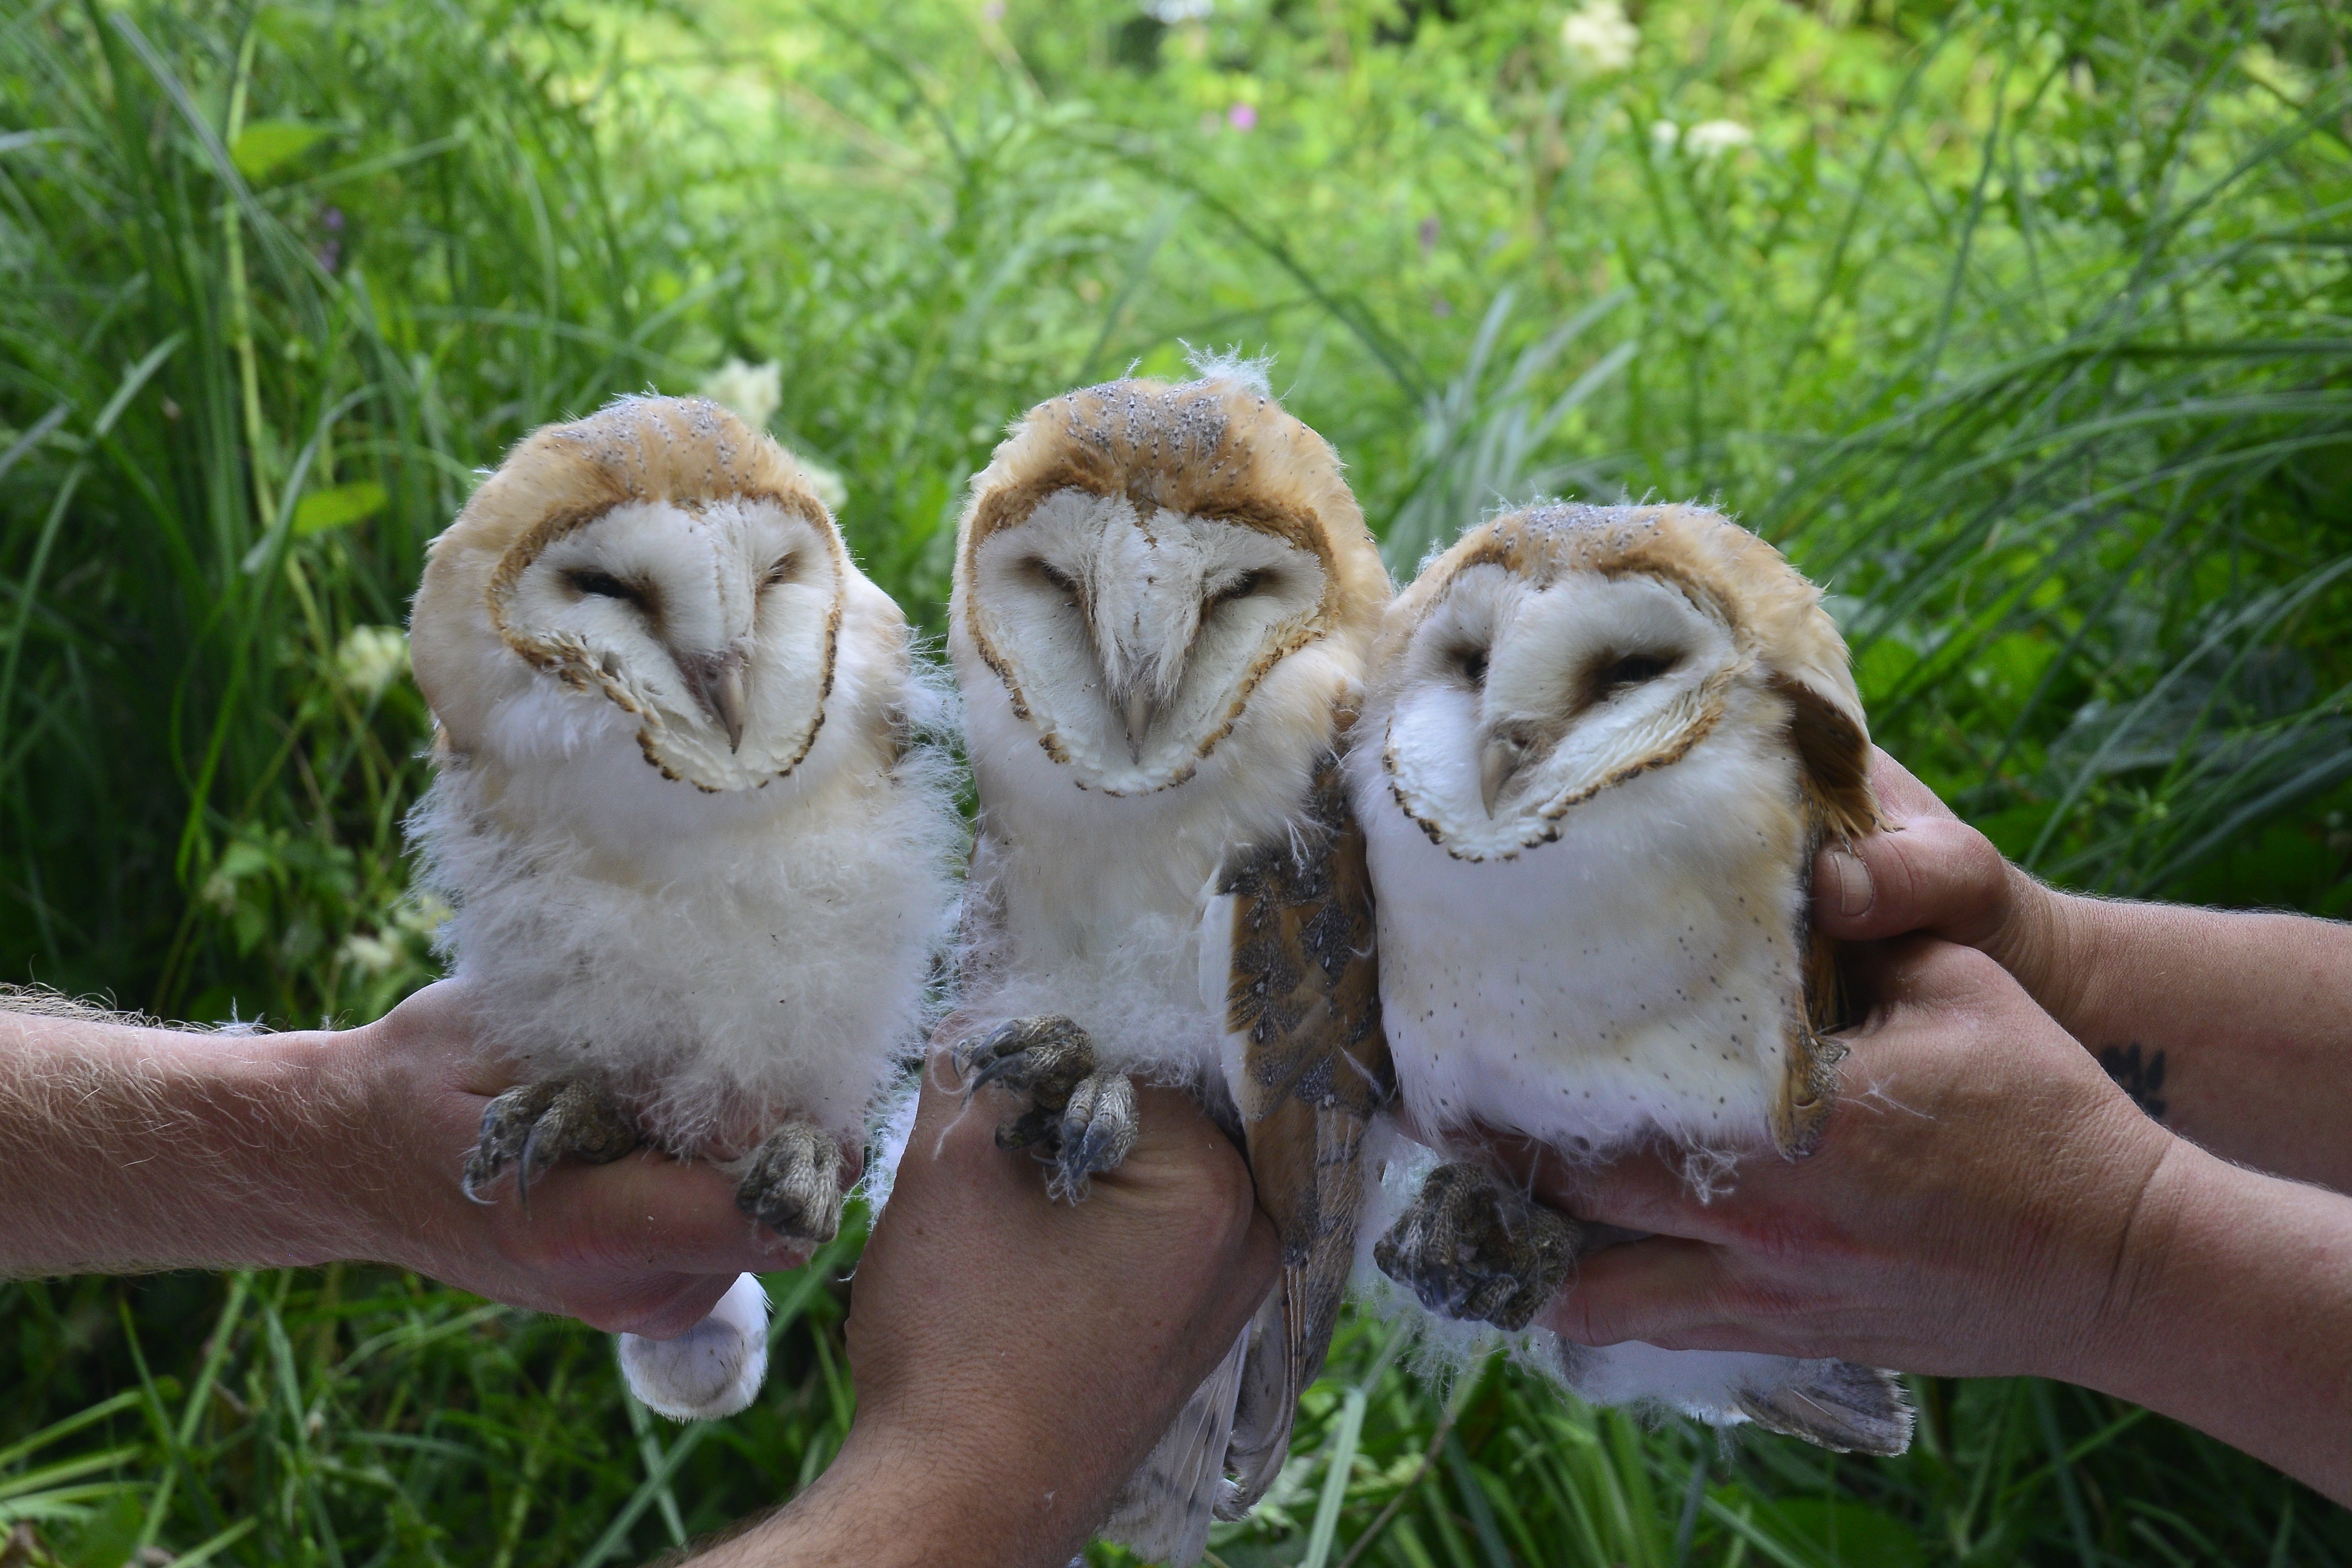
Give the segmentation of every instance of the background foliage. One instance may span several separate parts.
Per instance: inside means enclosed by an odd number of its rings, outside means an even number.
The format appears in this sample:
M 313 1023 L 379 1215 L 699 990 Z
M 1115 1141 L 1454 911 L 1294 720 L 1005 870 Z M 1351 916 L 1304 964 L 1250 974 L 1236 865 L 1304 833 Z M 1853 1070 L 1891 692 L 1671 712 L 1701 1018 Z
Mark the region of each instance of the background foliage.
M 425 542 L 523 431 L 631 389 L 692 390 L 724 359 L 780 364 L 779 436 L 844 476 L 850 541 L 878 580 L 936 628 L 957 500 L 1011 416 L 1082 380 L 1181 368 L 1185 342 L 1270 351 L 1289 405 L 1336 441 L 1399 573 L 1493 504 L 1538 495 L 1712 497 L 1786 546 L 1835 595 L 1882 741 L 2028 865 L 2091 889 L 2346 912 L 2352 619 L 2352 99 L 2336 5 L 2095 0 L 1643 3 L 1630 37 L 1551 0 L 901 1 L 887 16 L 799 0 L 13 1 L 0 11 L 0 972 L 200 1020 L 362 1021 L 425 978 L 432 911 L 406 900 L 398 821 L 418 784 L 425 716 L 394 640 Z M 789 1492 L 824 1465 L 849 1416 L 838 1331 L 850 1237 L 823 1268 L 778 1279 L 778 1362 L 761 1407 L 720 1427 L 667 1428 L 625 1400 L 600 1337 L 375 1270 L 0 1286 L 0 1521 L 28 1521 L 62 1562 L 589 1563 L 634 1560 Z M 1501 1371 L 1433 1393 L 1404 1377 L 1380 1328 L 1349 1327 L 1275 1500 L 1216 1546 L 1225 1563 L 2347 1563 L 2347 1516 L 2218 1445 L 2095 1395 L 2032 1383 L 1926 1383 L 1914 1454 L 1874 1463 L 1585 1410 Z

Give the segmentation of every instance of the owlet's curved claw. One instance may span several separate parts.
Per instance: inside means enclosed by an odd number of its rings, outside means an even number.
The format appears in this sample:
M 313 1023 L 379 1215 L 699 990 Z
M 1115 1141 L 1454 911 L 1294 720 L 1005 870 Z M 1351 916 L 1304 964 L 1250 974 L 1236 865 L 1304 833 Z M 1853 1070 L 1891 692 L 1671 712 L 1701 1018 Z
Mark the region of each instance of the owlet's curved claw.
M 754 1152 L 736 1194 L 736 1205 L 744 1215 L 765 1224 L 788 1239 L 822 1244 L 838 1234 L 843 1204 L 840 1148 L 822 1129 L 804 1121 L 793 1121 L 773 1131 Z
M 952 1058 L 968 1096 L 992 1083 L 1021 1101 L 1019 1110 L 998 1128 L 995 1140 L 1002 1149 L 1032 1148 L 1051 1167 L 1048 1192 L 1056 1200 L 1075 1203 L 1086 1197 L 1092 1176 L 1118 1166 L 1131 1150 L 1137 1134 L 1134 1086 L 1125 1074 L 1099 1069 L 1091 1037 L 1074 1020 L 1057 1014 L 1011 1018 L 981 1037 L 956 1046 Z
M 468 1159 L 460 1183 L 468 1199 L 484 1205 L 493 1200 L 483 1195 L 510 1163 L 516 1168 L 518 1194 L 527 1202 L 530 1184 L 567 1154 L 591 1164 L 607 1163 L 635 1149 L 643 1140 L 635 1123 L 597 1083 L 575 1078 L 520 1086 L 496 1096 L 485 1109 L 479 1141 Z
M 1484 1321 L 1509 1332 L 1523 1329 L 1567 1280 L 1583 1240 L 1583 1226 L 1570 1218 L 1505 1190 L 1477 1166 L 1454 1162 L 1432 1171 L 1411 1207 L 1374 1247 L 1374 1261 L 1388 1277 L 1412 1289 L 1426 1310 L 1459 1321 Z
M 1137 1109 L 1133 1081 L 1123 1073 L 1097 1071 L 1080 1080 L 1073 1089 L 1056 1132 L 1058 1146 L 1048 1178 L 1049 1195 L 1062 1202 L 1077 1203 L 1087 1195 L 1091 1176 L 1118 1167 L 1131 1151 L 1137 1137 Z

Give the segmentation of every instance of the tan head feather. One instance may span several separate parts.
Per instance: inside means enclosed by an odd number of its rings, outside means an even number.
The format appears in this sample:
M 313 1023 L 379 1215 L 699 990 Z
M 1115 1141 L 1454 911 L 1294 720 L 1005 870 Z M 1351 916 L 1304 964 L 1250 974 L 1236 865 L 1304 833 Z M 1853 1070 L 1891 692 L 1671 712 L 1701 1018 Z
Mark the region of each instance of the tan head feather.
M 1828 833 L 1850 837 L 1872 830 L 1879 817 L 1867 780 L 1871 747 L 1864 710 L 1841 633 L 1821 605 L 1821 593 L 1766 541 L 1710 509 L 1689 504 L 1607 507 L 1553 504 L 1513 511 L 1473 529 L 1423 570 L 1389 609 L 1372 656 L 1376 692 L 1401 676 L 1399 654 L 1454 577 L 1475 565 L 1492 563 L 1539 588 L 1570 573 L 1652 576 L 1705 605 L 1729 627 L 1737 650 L 1764 672 L 1772 689 L 1791 703 L 1791 732 L 1804 768 L 1807 789 Z
M 1084 750 L 1048 712 L 975 589 L 991 539 L 1027 522 L 1058 498 L 1078 496 L 1113 504 L 1146 539 L 1171 517 L 1253 530 L 1314 561 L 1320 594 L 1271 628 L 1243 678 L 1222 692 L 1218 710 L 1202 716 L 1183 754 L 1149 757 L 1137 739 L 1131 779 L 1114 758 L 1094 786 L 1117 795 L 1181 784 L 1229 731 L 1258 680 L 1290 653 L 1320 639 L 1338 639 L 1358 668 L 1391 590 L 1384 566 L 1330 446 L 1259 388 L 1235 377 L 1214 376 L 1180 385 L 1137 378 L 1085 388 L 1040 405 L 1023 417 L 976 481 L 957 540 L 955 633 L 1004 682 L 1017 713 L 1037 724 L 1047 752 L 1062 762 Z
M 708 789 L 743 787 L 791 771 L 813 743 L 830 689 L 845 593 L 857 577 L 832 519 L 804 472 L 782 447 L 720 405 L 698 398 L 626 397 L 585 419 L 543 427 L 521 441 L 432 545 L 413 619 L 412 650 L 418 679 L 439 724 L 444 749 L 468 754 L 481 740 L 494 705 L 518 689 L 525 667 L 608 698 L 640 721 L 639 744 L 655 767 Z M 533 600 L 541 558 L 574 548 L 631 509 L 668 518 L 673 531 L 710 528 L 714 549 L 741 552 L 788 534 L 806 560 L 798 583 L 817 599 L 797 606 L 801 618 L 791 646 L 747 623 L 728 645 L 720 627 L 693 639 L 679 632 L 656 669 L 626 669 Z M 761 656 L 770 662 L 767 698 L 779 723 L 746 745 L 742 728 L 762 718 L 761 693 L 743 694 L 744 668 L 756 679 Z M 765 584 L 724 584 L 735 609 L 758 602 Z M 694 734 L 699 719 L 723 711 L 726 733 Z M 648 615 L 658 621 L 658 595 L 648 595 Z

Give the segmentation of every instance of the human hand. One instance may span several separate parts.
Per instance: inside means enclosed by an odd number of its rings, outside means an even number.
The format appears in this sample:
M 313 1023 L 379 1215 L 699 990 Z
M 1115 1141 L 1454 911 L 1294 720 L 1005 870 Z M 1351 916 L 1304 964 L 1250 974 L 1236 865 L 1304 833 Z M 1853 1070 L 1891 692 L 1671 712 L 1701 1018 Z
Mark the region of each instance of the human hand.
M 1538 1195 L 1580 1217 L 1653 1235 L 1585 1258 L 1578 1279 L 1547 1310 L 1545 1321 L 1572 1341 L 1594 1345 L 1637 1340 L 1673 1349 L 1736 1350 L 1850 1360 L 1916 1372 L 1964 1375 L 2034 1373 L 2084 1381 L 2115 1348 L 2147 1272 L 2159 1265 L 2166 1228 L 2155 1221 L 2157 1173 L 2184 1146 L 2140 1113 L 2098 1066 L 1990 959 L 1965 948 L 1918 937 L 1883 949 L 1864 975 L 1874 1009 L 1846 1040 L 1841 1092 L 1819 1152 L 1800 1163 L 1754 1156 L 1740 1163 L 1733 1190 L 1704 1203 L 1691 1194 L 1671 1152 L 1649 1150 L 1599 1167 L 1576 1167 L 1547 1155 L 1536 1173 Z
M 478 1046 L 460 987 L 444 981 L 411 996 L 377 1023 L 333 1034 L 280 1037 L 288 1049 L 320 1052 L 341 1088 L 319 1131 L 330 1148 L 320 1159 L 349 1206 L 353 1255 L 381 1258 L 504 1303 L 574 1317 L 599 1328 L 670 1338 L 698 1323 L 740 1273 L 796 1268 L 808 1255 L 743 1217 L 733 1205 L 733 1184 L 714 1168 L 643 1150 L 600 1167 L 562 1162 L 532 1183 L 528 1204 L 509 1195 L 485 1205 L 466 1198 L 457 1180 L 488 1100 L 513 1082 Z
M 1817 855 L 1812 883 L 1814 924 L 1823 933 L 1849 942 L 1874 941 L 1921 932 L 1979 950 L 2006 968 L 2043 1007 L 2069 1025 L 2069 951 L 2074 936 L 2070 900 L 2009 862 L 1984 835 L 1958 817 L 1937 796 L 1884 751 L 1874 747 L 1870 780 L 1883 815 L 1882 829 L 1852 843 L 1826 842 Z
M 834 1465 L 793 1506 L 695 1561 L 698 1568 L 769 1563 L 1065 1564 L 1106 1515 L 1110 1500 L 1234 1342 L 1276 1278 L 1279 1247 L 1237 1150 L 1187 1096 L 1171 1089 L 1139 1089 L 1136 1147 L 1076 1205 L 1049 1202 L 1039 1165 L 993 1144 L 1003 1102 L 991 1088 L 967 1110 L 929 1078 L 891 1197 L 857 1266 L 847 1336 L 859 1403 L 854 1428 Z

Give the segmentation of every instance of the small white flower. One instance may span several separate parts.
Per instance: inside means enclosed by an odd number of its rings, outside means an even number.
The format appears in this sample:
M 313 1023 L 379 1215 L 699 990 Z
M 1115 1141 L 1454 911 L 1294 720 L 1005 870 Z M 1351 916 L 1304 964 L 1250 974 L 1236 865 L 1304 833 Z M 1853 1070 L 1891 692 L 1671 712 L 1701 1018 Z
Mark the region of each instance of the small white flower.
M 237 882 L 236 879 L 215 869 L 200 886 L 198 898 L 221 914 L 235 914 L 238 904 Z
M 1626 16 L 1620 0 L 1588 0 L 1587 4 L 1563 19 L 1560 33 L 1562 47 L 1580 74 L 1598 76 L 1623 71 L 1633 64 L 1641 34 Z
M 1712 159 L 1732 150 L 1751 144 L 1754 141 L 1753 132 L 1742 123 L 1726 118 L 1703 121 L 1692 126 L 1683 139 L 1683 148 L 1691 155 L 1704 159 Z
M 698 389 L 699 395 L 731 410 L 756 430 L 763 430 L 782 402 L 780 363 L 772 360 L 753 366 L 731 356 L 723 364 L 705 377 Z
M 364 973 L 374 975 L 389 973 L 404 962 L 404 954 L 399 946 L 380 935 L 354 932 L 346 937 L 341 945 L 340 956 L 346 964 Z
M 812 489 L 827 509 L 837 518 L 846 503 L 848 497 L 845 483 L 839 471 L 795 451 L 793 456 L 808 479 Z
M 434 937 L 454 912 L 448 904 L 428 893 L 412 893 L 394 908 L 389 924 L 394 927 L 428 940 Z
M 335 657 L 338 674 L 345 686 L 364 700 L 378 698 L 410 668 L 407 637 L 397 626 L 362 626 L 352 628 L 340 643 Z
M 1663 153 L 1671 153 L 1678 144 L 1681 135 L 1681 129 L 1674 121 L 1662 119 L 1653 122 L 1649 133 L 1653 147 Z

